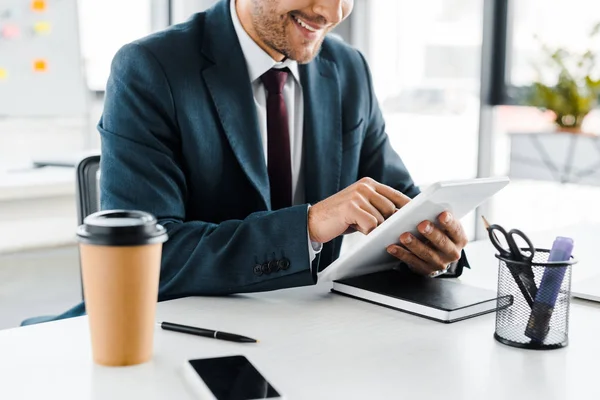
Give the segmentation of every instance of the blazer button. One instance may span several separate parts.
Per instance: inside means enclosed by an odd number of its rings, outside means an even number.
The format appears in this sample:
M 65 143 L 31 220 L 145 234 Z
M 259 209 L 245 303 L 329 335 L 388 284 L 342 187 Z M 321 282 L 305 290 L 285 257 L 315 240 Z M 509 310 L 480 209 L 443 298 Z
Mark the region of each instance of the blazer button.
M 284 258 L 280 260 L 279 259 L 278 266 L 279 264 L 279 269 L 283 270 L 287 270 L 290 266 L 290 262 L 289 259 L 285 258 Z
M 273 260 L 269 262 L 269 268 L 271 272 L 277 272 L 279 270 L 278 266 L 278 262 L 275 260 Z
M 255 275 L 260 276 L 263 274 L 262 269 L 262 265 L 258 264 L 254 266 L 253 270 Z
M 262 264 L 261 269 L 264 274 L 270 274 L 271 272 L 268 261 L 267 263 Z

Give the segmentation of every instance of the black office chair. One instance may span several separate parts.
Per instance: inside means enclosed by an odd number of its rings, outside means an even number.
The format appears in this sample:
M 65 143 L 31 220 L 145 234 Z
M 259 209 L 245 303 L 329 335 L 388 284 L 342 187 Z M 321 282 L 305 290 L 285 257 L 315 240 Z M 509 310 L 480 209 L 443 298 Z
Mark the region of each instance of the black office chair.
M 100 160 L 100 155 L 92 155 L 84 158 L 79 161 L 76 166 L 76 200 L 78 219 L 78 225 L 82 225 L 84 218 L 95 212 L 100 210 L 99 188 Z M 82 300 L 84 299 L 83 284 L 81 280 L 81 290 Z
M 78 219 L 78 224 L 81 225 L 85 217 L 100 210 L 99 193 L 99 171 L 100 155 L 92 155 L 81 159 L 76 165 L 76 200 Z M 21 324 L 22 326 L 34 324 L 53 320 L 57 316 L 42 316 L 25 319 Z M 83 286 L 81 278 L 81 269 L 80 276 L 81 293 L 82 301 L 84 298 Z M 66 167 L 69 165 L 63 165 Z
M 77 202 L 78 224 L 81 225 L 85 217 L 95 212 L 100 210 L 99 187 L 99 179 L 100 155 L 93 155 L 86 157 L 79 161 L 76 167 L 76 196 Z

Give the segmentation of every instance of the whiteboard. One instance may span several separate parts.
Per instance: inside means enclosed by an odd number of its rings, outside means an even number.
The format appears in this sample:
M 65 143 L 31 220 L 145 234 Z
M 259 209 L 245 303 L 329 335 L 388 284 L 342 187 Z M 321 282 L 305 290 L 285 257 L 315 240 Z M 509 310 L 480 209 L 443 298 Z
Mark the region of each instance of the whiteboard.
M 77 6 L 77 0 L 0 0 L 0 116 L 15 117 L 81 116 L 87 113 L 87 89 L 85 84 L 80 51 Z

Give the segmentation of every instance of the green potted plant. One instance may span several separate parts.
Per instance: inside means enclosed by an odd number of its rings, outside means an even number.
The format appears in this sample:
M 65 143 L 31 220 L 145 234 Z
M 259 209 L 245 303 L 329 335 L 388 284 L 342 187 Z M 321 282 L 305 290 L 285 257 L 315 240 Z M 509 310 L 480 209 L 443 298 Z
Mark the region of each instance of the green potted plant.
M 584 119 L 597 104 L 600 93 L 600 66 L 597 61 L 598 53 L 590 48 L 582 54 L 578 54 L 559 47 L 552 48 L 542 43 L 543 53 L 546 59 L 545 67 L 543 71 L 537 66 L 538 80 L 533 83 L 532 91 L 529 101 L 530 105 L 549 110 L 555 113 L 555 124 L 558 131 L 574 133 L 581 133 L 581 127 Z M 590 34 L 590 43 L 600 35 L 600 23 L 595 25 Z M 542 75 L 549 76 L 555 81 L 549 85 L 542 82 Z

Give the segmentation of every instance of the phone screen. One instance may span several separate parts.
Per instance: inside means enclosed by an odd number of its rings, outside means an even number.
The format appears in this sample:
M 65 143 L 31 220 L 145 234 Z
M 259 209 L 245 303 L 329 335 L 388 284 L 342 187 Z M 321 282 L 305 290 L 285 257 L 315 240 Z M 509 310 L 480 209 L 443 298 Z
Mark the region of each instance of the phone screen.
M 279 393 L 269 383 L 244 356 L 232 356 L 224 357 L 190 360 L 190 364 L 218 400 L 238 400 L 261 399 L 275 398 L 280 397 Z

